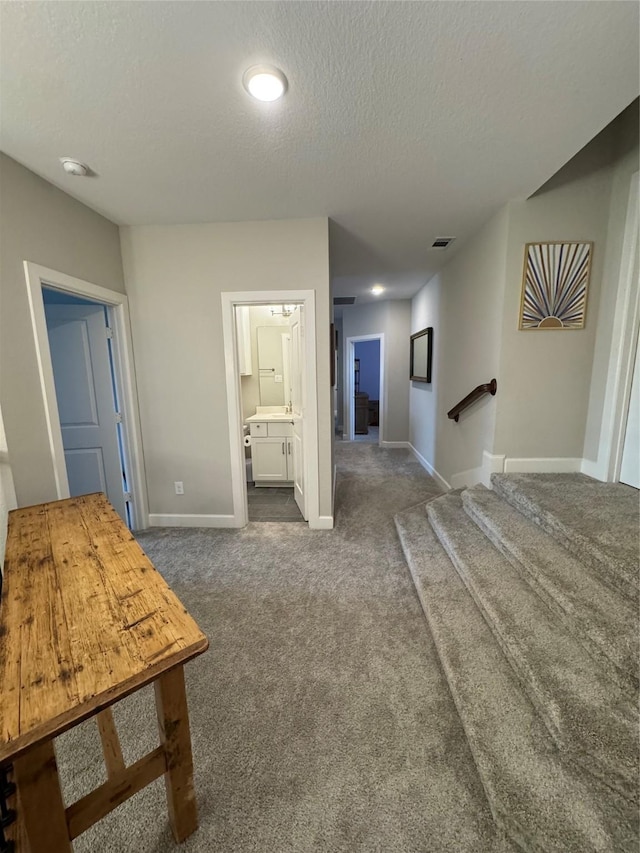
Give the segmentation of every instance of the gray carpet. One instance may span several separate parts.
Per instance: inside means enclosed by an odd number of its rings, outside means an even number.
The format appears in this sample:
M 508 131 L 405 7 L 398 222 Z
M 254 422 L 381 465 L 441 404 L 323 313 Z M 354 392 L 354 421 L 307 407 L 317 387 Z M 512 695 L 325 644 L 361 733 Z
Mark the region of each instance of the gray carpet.
M 565 764 L 554 747 L 539 714 L 522 689 L 515 672 L 502 651 L 493 633 L 426 519 L 423 506 L 399 513 L 396 520 L 409 565 L 479 771 L 493 811 L 499 822 L 519 843 L 522 849 L 534 853 L 636 853 L 637 836 L 632 825 L 635 810 L 622 803 L 622 813 L 612 806 L 604 788 L 593 785 L 583 772 Z
M 624 592 L 637 603 L 639 586 L 638 561 L 640 538 L 638 490 L 624 484 L 603 483 L 580 474 L 492 474 L 492 485 L 496 492 L 552 535 L 586 564 L 600 571 L 604 580 Z
M 338 445 L 337 527 L 332 531 L 312 532 L 302 524 L 252 523 L 243 530 L 157 530 L 140 535 L 141 544 L 210 638 L 211 650 L 186 667 L 201 828 L 181 847 L 186 851 L 251 853 L 483 853 L 514 850 L 499 835 L 396 536 L 393 514 L 434 496 L 439 489 L 407 451 L 354 443 Z M 160 779 L 79 838 L 74 849 L 94 853 L 159 853 L 175 849 L 168 829 L 163 787 Z M 95 724 L 87 722 L 58 740 L 58 754 L 68 802 L 105 778 Z M 116 706 L 115 717 L 129 762 L 157 744 L 151 693 L 146 689 Z
M 465 510 L 492 543 L 525 577 L 535 591 L 562 621 L 567 630 L 579 638 L 604 671 L 634 698 L 638 690 L 639 637 L 638 611 L 634 603 L 602 581 L 598 574 L 592 571 L 552 537 L 506 502 L 500 499 L 496 493 L 483 487 L 477 487 L 462 494 Z
M 508 562 L 466 513 L 460 495 L 451 493 L 432 502 L 427 509 L 430 524 L 487 623 L 491 626 L 495 638 L 557 745 L 593 773 L 630 797 L 634 796 L 637 787 L 638 759 L 637 739 L 638 719 L 635 704 L 611 679 L 562 621 L 557 619 L 519 571 Z
M 627 676 L 638 669 L 638 613 L 624 593 L 603 581 L 611 564 L 618 569 L 620 554 L 632 552 L 639 528 L 637 493 L 580 477 L 549 474 L 496 477 L 509 506 L 495 493 L 479 488 L 450 493 L 399 513 L 395 519 L 403 549 L 486 792 L 497 820 L 527 853 L 638 853 L 638 744 L 637 681 Z M 618 542 L 615 557 L 601 547 L 611 535 L 608 526 L 615 511 Z M 576 559 L 575 549 L 604 552 L 607 561 L 586 564 Z M 600 511 L 584 524 L 589 493 Z

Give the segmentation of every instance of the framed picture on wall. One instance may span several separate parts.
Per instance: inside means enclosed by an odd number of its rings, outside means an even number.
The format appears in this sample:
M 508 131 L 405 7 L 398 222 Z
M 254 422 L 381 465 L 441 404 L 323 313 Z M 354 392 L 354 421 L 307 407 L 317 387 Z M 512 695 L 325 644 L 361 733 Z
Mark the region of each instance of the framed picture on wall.
M 586 308 L 593 247 L 592 242 L 546 242 L 526 244 L 518 329 L 523 330 L 546 330 L 581 329 L 585 327 Z
M 433 337 L 433 327 L 428 327 L 412 335 L 410 339 L 410 380 L 418 382 L 431 383 L 432 369 Z

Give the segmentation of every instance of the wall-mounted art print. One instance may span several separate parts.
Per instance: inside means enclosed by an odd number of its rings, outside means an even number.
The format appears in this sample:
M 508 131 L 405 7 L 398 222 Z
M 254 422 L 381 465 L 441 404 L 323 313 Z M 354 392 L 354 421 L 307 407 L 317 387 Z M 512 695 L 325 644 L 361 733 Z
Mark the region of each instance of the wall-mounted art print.
M 586 308 L 593 244 L 589 242 L 545 242 L 526 244 L 519 324 L 520 330 L 539 329 L 584 329 Z

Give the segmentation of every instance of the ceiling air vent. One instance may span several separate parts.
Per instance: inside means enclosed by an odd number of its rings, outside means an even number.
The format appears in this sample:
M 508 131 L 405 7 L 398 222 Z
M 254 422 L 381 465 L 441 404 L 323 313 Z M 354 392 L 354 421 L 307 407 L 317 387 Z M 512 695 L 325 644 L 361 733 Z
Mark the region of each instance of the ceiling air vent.
M 447 238 L 438 238 L 432 243 L 432 248 L 439 249 L 446 249 L 455 238 L 453 237 L 449 237 Z
M 356 297 L 336 297 L 332 300 L 334 305 L 352 305 L 356 302 Z

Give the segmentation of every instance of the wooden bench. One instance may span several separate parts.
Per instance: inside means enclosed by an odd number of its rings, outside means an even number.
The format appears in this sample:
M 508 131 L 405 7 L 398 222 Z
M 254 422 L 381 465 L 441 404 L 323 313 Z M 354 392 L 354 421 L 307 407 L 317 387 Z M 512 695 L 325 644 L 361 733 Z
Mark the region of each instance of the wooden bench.
M 164 774 L 170 823 L 176 841 L 182 841 L 198 827 L 190 735 L 183 669 L 184 663 L 205 651 L 209 642 L 134 539 L 103 494 L 95 494 L 19 509 L 10 513 L 0 617 L 0 766 L 12 761 L 18 790 L 18 853 L 29 848 L 32 853 L 70 853 L 73 839 L 153 780 Z M 56 763 L 53 738 L 95 714 L 100 732 L 108 781 L 66 808 L 63 801 Z M 112 704 L 153 681 L 161 745 L 129 767 L 125 766 L 110 708 Z

